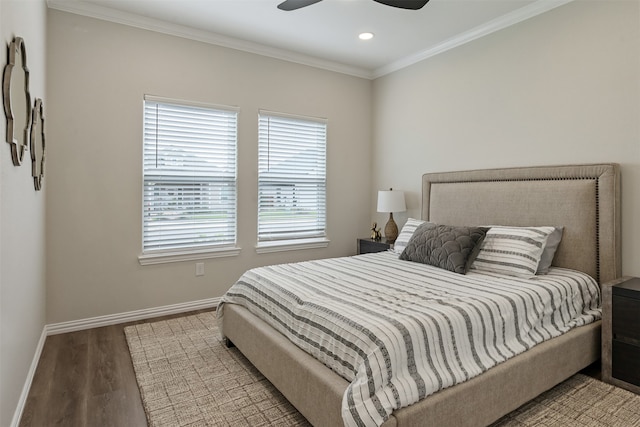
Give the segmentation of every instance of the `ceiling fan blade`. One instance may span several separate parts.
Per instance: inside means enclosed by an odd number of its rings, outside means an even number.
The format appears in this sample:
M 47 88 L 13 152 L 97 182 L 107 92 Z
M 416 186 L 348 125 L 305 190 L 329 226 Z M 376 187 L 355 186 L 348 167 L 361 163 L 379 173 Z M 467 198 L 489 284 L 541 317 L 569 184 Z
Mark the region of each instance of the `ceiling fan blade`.
M 415 10 L 421 9 L 429 0 L 373 0 L 382 4 L 398 8 L 406 9 Z
M 280 3 L 277 7 L 282 10 L 286 11 L 290 11 L 294 10 L 311 5 L 322 0 L 285 0 L 284 2 Z

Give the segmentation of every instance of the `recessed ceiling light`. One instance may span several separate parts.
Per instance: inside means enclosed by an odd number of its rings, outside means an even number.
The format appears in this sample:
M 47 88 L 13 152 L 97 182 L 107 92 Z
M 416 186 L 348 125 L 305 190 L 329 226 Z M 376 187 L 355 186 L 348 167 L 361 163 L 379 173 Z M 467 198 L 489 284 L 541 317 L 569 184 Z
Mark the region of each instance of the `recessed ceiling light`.
M 369 40 L 373 38 L 374 36 L 374 34 L 370 32 L 364 32 L 358 35 L 359 39 L 364 40 Z

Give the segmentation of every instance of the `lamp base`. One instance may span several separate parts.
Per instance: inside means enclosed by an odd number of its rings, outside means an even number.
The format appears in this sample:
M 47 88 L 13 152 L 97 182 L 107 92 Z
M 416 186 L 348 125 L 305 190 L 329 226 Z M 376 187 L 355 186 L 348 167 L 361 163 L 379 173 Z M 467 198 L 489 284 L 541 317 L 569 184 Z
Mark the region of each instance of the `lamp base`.
M 398 236 L 398 228 L 393 218 L 393 214 L 391 213 L 390 212 L 390 217 L 388 221 L 385 226 L 384 232 L 387 244 L 388 243 L 393 244 L 397 238 Z

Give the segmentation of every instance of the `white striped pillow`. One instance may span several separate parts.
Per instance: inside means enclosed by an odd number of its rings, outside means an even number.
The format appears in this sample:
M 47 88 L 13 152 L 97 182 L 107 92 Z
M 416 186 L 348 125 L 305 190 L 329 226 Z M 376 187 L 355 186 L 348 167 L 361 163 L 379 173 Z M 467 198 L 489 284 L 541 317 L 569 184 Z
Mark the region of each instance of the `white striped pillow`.
M 471 269 L 528 278 L 534 277 L 549 235 L 554 231 L 555 227 L 505 227 L 499 226 L 490 228 L 486 235 L 479 252 L 471 267 Z
M 394 244 L 393 251 L 399 255 L 403 252 L 409 241 L 418 227 L 425 222 L 425 221 L 412 218 L 408 218 L 406 222 L 402 228 Z

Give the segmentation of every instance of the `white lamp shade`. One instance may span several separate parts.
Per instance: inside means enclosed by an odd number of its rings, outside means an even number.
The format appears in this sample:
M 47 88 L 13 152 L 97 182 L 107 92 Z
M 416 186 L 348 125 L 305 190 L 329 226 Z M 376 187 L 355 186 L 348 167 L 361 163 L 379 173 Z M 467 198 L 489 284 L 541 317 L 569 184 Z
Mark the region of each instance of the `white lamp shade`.
M 392 190 L 382 190 L 378 192 L 377 207 L 377 211 L 380 212 L 390 213 L 395 212 L 402 212 L 406 211 L 406 207 L 404 195 L 404 191 Z

